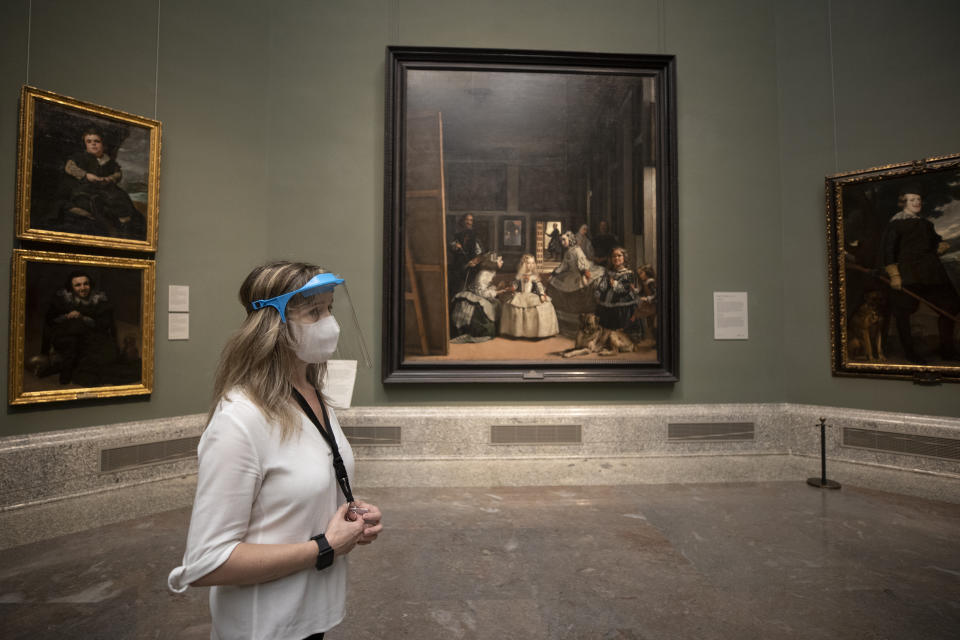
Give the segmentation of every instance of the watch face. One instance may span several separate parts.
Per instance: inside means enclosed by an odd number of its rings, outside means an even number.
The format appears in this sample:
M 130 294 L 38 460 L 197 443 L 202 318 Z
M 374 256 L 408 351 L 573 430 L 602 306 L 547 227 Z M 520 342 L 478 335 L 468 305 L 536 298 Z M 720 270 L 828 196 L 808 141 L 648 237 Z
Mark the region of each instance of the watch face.
M 334 552 L 332 547 L 324 552 L 320 553 L 317 559 L 316 566 L 317 570 L 322 570 L 332 565 L 334 558 Z

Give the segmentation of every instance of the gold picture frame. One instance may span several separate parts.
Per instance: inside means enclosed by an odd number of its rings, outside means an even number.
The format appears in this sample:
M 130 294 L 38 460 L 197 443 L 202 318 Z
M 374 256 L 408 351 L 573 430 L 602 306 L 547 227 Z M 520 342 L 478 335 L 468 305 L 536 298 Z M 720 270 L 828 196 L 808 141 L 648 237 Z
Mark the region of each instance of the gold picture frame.
M 18 405 L 151 394 L 153 386 L 155 267 L 155 260 L 87 255 L 14 249 L 12 274 L 9 379 L 9 405 Z
M 831 325 L 831 362 L 833 375 L 906 379 L 919 383 L 960 382 L 960 232 L 960 153 L 827 176 L 825 180 Z
M 16 212 L 16 234 L 19 239 L 73 245 L 156 252 L 158 237 L 158 208 L 161 125 L 159 121 L 86 102 L 29 86 L 23 86 L 21 91 L 18 148 Z

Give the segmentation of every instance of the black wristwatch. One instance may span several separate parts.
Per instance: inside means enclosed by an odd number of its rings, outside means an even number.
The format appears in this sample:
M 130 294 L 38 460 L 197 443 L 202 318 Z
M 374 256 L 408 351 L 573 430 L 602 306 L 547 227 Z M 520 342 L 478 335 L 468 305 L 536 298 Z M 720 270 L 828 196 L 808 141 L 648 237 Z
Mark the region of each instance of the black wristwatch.
M 317 543 L 318 549 L 318 554 L 315 566 L 318 571 L 323 570 L 331 566 L 334 560 L 334 550 L 327 541 L 324 534 L 320 534 L 310 538 Z

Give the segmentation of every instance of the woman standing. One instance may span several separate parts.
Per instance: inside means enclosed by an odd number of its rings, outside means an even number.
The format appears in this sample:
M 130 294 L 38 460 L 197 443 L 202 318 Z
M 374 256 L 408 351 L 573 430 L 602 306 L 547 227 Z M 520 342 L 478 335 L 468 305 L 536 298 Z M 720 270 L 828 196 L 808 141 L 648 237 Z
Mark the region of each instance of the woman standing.
M 596 305 L 593 294 L 593 286 L 603 275 L 604 269 L 588 260 L 578 243 L 577 235 L 569 231 L 561 235 L 561 242 L 566 251 L 560 264 L 553 271 L 547 285 L 547 293 L 552 299 L 559 316 L 568 315 L 567 326 L 572 322 L 575 328 L 578 321 L 578 315 L 582 313 L 594 313 Z M 560 317 L 561 331 L 564 327 L 564 317 Z
M 614 330 L 627 328 L 639 302 L 637 282 L 634 273 L 626 267 L 627 251 L 622 247 L 615 247 L 610 254 L 610 266 L 605 275 L 598 283 L 596 291 L 598 319 L 601 327 Z
M 583 252 L 588 261 L 595 262 L 597 257 L 595 253 L 594 247 L 588 235 L 589 229 L 586 224 L 582 224 L 579 228 L 576 237 L 576 243 Z
M 167 582 L 175 593 L 192 586 L 211 586 L 212 639 L 315 639 L 344 619 L 348 555 L 356 545 L 372 543 L 382 529 L 378 507 L 353 500 L 348 479 L 354 467 L 353 454 L 333 412 L 328 410 L 322 395 L 322 376 L 338 342 L 339 326 L 332 314 L 333 289 L 344 281 L 308 263 L 275 262 L 252 270 L 240 288 L 240 299 L 248 315 L 225 346 L 217 372 L 213 406 L 199 446 L 198 485 L 183 564 L 172 571 Z

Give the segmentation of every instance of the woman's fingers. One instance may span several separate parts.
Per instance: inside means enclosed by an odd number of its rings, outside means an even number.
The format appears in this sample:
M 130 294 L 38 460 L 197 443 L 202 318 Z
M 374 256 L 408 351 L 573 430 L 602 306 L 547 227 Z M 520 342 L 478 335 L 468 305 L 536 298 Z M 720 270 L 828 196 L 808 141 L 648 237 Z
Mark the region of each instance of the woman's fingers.
M 363 520 L 354 516 L 355 520 L 348 519 L 348 512 L 349 504 L 342 504 L 327 525 L 325 536 L 328 542 L 338 555 L 344 555 L 349 552 L 361 538 L 365 525 Z
M 369 544 L 375 540 L 376 540 L 383 527 L 382 523 L 376 525 L 368 526 L 364 529 L 358 542 L 361 545 Z
M 355 501 L 354 505 L 362 509 L 366 509 L 366 512 L 361 515 L 365 523 L 370 524 L 376 524 L 380 522 L 382 515 L 380 509 L 374 505 L 363 501 Z
M 362 531 L 357 543 L 363 545 L 369 544 L 375 540 L 383 529 L 381 510 L 375 505 L 362 501 L 355 501 L 353 506 L 366 511 L 360 515 L 363 526 Z

